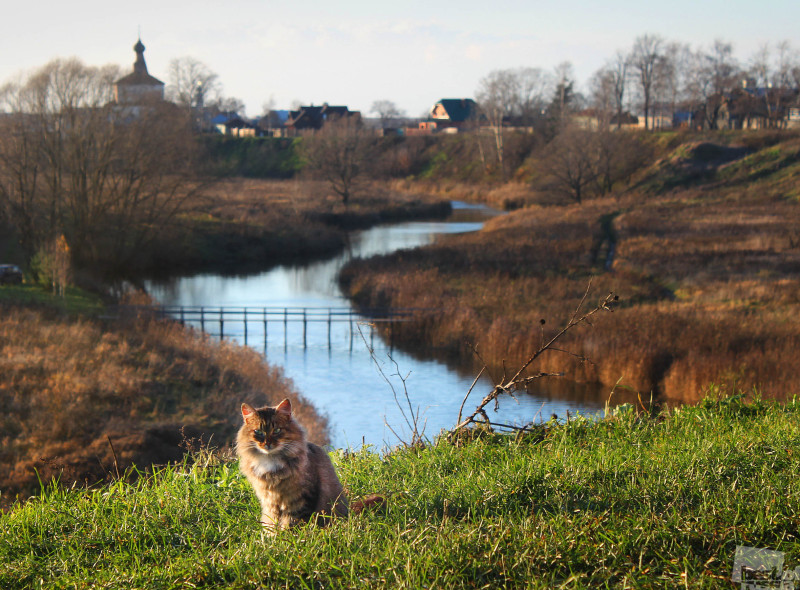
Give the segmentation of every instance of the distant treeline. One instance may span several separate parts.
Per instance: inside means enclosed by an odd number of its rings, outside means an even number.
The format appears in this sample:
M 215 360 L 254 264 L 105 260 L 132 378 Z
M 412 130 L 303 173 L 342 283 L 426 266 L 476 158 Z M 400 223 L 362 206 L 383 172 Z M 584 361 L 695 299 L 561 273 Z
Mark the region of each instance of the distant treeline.
M 376 179 L 407 178 L 433 179 L 444 178 L 478 182 L 486 179 L 487 167 L 481 163 L 480 139 L 474 134 L 455 135 L 375 137 L 371 144 L 368 157 L 362 171 L 364 176 Z M 304 138 L 236 137 L 216 135 L 203 135 L 199 140 L 202 147 L 201 170 L 213 176 L 276 179 L 292 178 L 303 172 L 306 167 L 301 148 Z M 542 139 L 530 134 L 509 132 L 511 144 L 506 150 L 512 154 L 510 166 L 519 166 L 531 153 L 534 146 L 542 143 Z
M 450 135 L 368 137 L 366 149 L 361 146 L 356 171 L 342 169 L 335 172 L 356 174 L 363 179 L 382 181 L 402 179 L 417 182 L 473 185 L 477 187 L 502 184 L 509 181 L 526 185 L 541 203 L 578 202 L 605 194 L 623 182 L 652 156 L 654 144 L 662 140 L 652 134 L 637 132 L 593 131 L 568 126 L 552 136 L 511 129 L 503 132 L 502 154 L 498 155 L 497 139 L 492 132 L 482 130 Z M 207 135 L 201 139 L 205 162 L 202 166 L 204 172 L 221 177 L 287 179 L 303 174 L 314 178 L 315 169 L 307 162 L 304 144 L 311 138 L 239 138 Z
M 296 144 L 300 140 L 289 138 L 274 138 L 270 137 L 254 138 L 240 138 L 217 135 L 205 135 L 200 138 L 205 158 L 205 172 L 215 176 L 227 177 L 264 178 L 286 179 L 295 176 L 303 167 Z

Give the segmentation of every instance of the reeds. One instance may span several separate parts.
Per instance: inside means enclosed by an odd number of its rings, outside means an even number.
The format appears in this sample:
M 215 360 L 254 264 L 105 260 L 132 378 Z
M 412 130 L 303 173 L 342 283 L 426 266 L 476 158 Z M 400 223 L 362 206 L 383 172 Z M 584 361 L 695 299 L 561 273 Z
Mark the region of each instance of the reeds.
M 800 364 L 795 353 L 800 340 L 800 204 L 790 191 L 800 177 L 799 140 L 790 134 L 783 143 L 762 148 L 779 154 L 770 159 L 741 149 L 738 161 L 725 163 L 726 175 L 713 168 L 701 183 L 693 180 L 680 189 L 656 190 L 653 178 L 675 173 L 657 163 L 639 178 L 631 189 L 575 207 L 530 207 L 488 222 L 480 233 L 446 238 L 420 251 L 353 263 L 342 274 L 343 285 L 359 304 L 438 309 L 420 322 L 395 327 L 394 339 L 408 347 L 435 349 L 468 363 L 476 350 L 496 370 L 522 362 L 544 335 L 551 334 L 570 316 L 592 275 L 595 300 L 612 291 L 620 295 L 621 307 L 614 315 L 598 319 L 591 329 L 570 334 L 562 347 L 593 362 L 581 362 L 567 353 L 543 356 L 535 370 L 564 373 L 571 378 L 613 385 L 620 382 L 646 394 L 652 392 L 669 400 L 696 401 L 710 383 L 725 381 L 773 398 L 800 394 Z
M 0 321 L 0 482 L 3 505 L 39 489 L 39 482 L 59 477 L 62 483 L 94 483 L 133 464 L 143 467 L 180 458 L 182 439 L 198 438 L 220 447 L 229 444 L 238 425 L 238 406 L 244 401 L 260 405 L 289 397 L 296 401 L 297 414 L 313 440 L 327 443 L 327 422 L 295 392 L 290 381 L 277 369 L 268 367 L 257 353 L 228 342 L 218 342 L 175 323 L 144 318 L 104 322 L 90 319 L 63 319 L 43 310 L 19 308 L 3 303 Z

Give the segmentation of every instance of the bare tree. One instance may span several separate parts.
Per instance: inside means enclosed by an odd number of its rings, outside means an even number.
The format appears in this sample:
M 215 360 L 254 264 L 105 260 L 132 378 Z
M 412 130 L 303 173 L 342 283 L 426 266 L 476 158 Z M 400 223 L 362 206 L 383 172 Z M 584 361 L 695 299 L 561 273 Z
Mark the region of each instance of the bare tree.
M 327 181 L 336 194 L 342 198 L 343 203 L 347 205 L 358 177 L 362 174 L 373 142 L 373 135 L 362 124 L 360 117 L 353 115 L 330 120 L 319 130 L 310 130 L 303 134 L 302 151 L 308 171 L 313 175 Z
M 399 118 L 405 116 L 405 113 L 397 107 L 395 103 L 389 100 L 377 100 L 372 103 L 370 112 L 378 115 L 383 129 L 396 126 Z
M 792 49 L 791 52 L 791 62 L 788 68 L 788 87 L 800 88 L 800 56 L 796 50 Z
M 705 52 L 704 59 L 705 64 L 704 71 L 709 80 L 712 93 L 721 93 L 732 88 L 736 83 L 740 68 L 736 59 L 733 55 L 733 45 L 720 39 L 716 39 L 709 51 Z
M 259 123 L 259 127 L 268 131 L 274 128 L 280 127 L 281 123 L 281 118 L 275 108 L 275 101 L 273 96 L 270 96 L 269 100 L 265 101 L 262 106 L 262 114 Z
M 493 145 L 491 149 L 495 155 L 495 160 L 503 178 L 506 176 L 506 160 L 505 127 L 520 125 L 531 128 L 541 117 L 547 103 L 547 97 L 551 90 L 551 77 L 540 68 L 523 68 L 494 70 L 480 80 L 475 95 L 480 108 L 480 114 L 489 125 L 492 132 Z M 485 164 L 485 152 L 480 136 L 477 136 L 481 157 Z
M 189 134 L 188 120 L 172 104 L 160 102 L 132 108 L 116 106 L 113 101 L 113 81 L 120 76 L 116 67 L 94 68 L 73 60 L 55 60 L 23 80 L 5 87 L 3 93 L 5 111 L 0 136 L 0 203 L 16 227 L 23 250 L 30 259 L 37 250 L 64 234 L 74 260 L 83 266 L 111 266 L 118 269 L 130 262 L 180 209 L 190 190 L 187 178 L 194 170 L 194 144 Z
M 682 98 L 685 87 L 686 66 L 688 58 L 689 50 L 687 46 L 681 43 L 669 42 L 664 48 L 663 53 L 656 66 L 656 73 L 653 86 L 653 112 L 662 116 L 667 115 L 669 126 L 672 122 L 671 117 L 675 113 L 678 103 Z
M 168 84 L 166 90 L 166 98 L 179 105 L 191 108 L 201 108 L 217 103 L 222 97 L 222 88 L 217 75 L 206 65 L 195 58 L 188 56 L 174 59 L 170 62 L 168 74 Z
M 607 129 L 611 122 L 612 117 L 616 110 L 614 73 L 607 66 L 601 68 L 595 72 L 590 80 L 589 84 L 591 91 L 591 104 L 597 113 L 599 129 Z
M 637 134 L 619 133 L 607 129 L 596 133 L 589 143 L 590 162 L 594 172 L 595 191 L 600 195 L 608 194 L 620 183 L 627 182 L 636 171 L 649 161 L 653 148 Z
M 768 44 L 764 44 L 751 59 L 751 73 L 759 90 L 760 97 L 770 126 L 777 126 L 781 124 L 783 110 L 789 100 L 793 98 L 796 85 L 800 76 L 800 68 L 798 54 L 792 48 L 788 41 L 781 41 L 776 46 L 775 55 Z
M 797 69 L 800 56 L 787 40 L 783 40 L 777 44 L 777 50 L 778 54 L 776 66 L 776 82 L 779 87 L 786 89 L 793 87 L 793 77 L 792 72 Z
M 480 107 L 481 112 L 491 127 L 494 138 L 494 144 L 497 164 L 501 172 L 501 176 L 505 179 L 504 145 L 504 132 L 503 128 L 506 120 L 513 115 L 515 108 L 519 101 L 518 96 L 518 79 L 512 70 L 494 70 L 479 81 L 479 85 L 476 91 L 476 99 Z
M 564 129 L 548 146 L 549 153 L 544 163 L 551 181 L 548 188 L 552 191 L 580 204 L 590 195 L 597 181 L 596 160 L 596 136 L 594 132 L 570 127 Z
M 647 160 L 652 148 L 637 134 L 620 133 L 606 128 L 599 131 L 593 131 L 568 125 L 547 147 L 547 156 L 540 162 L 542 183 L 537 187 L 541 190 L 549 191 L 576 203 L 582 203 L 588 199 L 607 194 L 613 190 L 619 183 L 628 181 L 635 171 L 639 169 Z
M 562 127 L 567 123 L 568 107 L 573 98 L 575 77 L 572 62 L 566 61 L 561 63 L 555 68 L 554 75 L 556 82 L 555 95 L 551 104 L 553 112 L 556 114 L 556 118 L 560 127 Z
M 696 55 L 694 61 L 695 70 L 692 76 L 692 81 L 694 85 L 693 94 L 699 95 L 706 126 L 711 129 L 717 129 L 719 113 L 724 103 L 723 95 L 737 86 L 737 79 L 740 69 L 738 63 L 733 55 L 733 45 L 717 38 L 708 50 L 699 50 Z
M 624 110 L 625 100 L 629 79 L 630 57 L 621 51 L 617 51 L 614 57 L 606 64 L 606 69 L 611 86 L 613 90 L 613 95 L 617 124 L 617 128 L 621 128 Z
M 657 35 L 646 34 L 636 39 L 631 54 L 631 66 L 636 74 L 643 103 L 645 129 L 651 128 L 650 119 L 653 89 L 658 71 L 658 65 L 663 56 L 662 54 L 664 42 L 662 38 Z
M 514 73 L 517 79 L 516 84 L 516 102 L 514 115 L 519 117 L 524 126 L 533 126 L 536 121 L 540 119 L 547 104 L 547 98 L 552 91 L 552 77 L 546 72 L 539 68 L 528 67 L 516 69 Z

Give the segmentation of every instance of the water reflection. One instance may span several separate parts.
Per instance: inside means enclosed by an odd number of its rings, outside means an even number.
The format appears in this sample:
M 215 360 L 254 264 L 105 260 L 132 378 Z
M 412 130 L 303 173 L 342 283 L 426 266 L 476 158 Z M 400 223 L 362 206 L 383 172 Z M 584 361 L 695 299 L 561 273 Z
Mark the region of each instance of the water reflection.
M 333 443 L 336 447 L 359 446 L 363 443 L 381 447 L 398 443 L 392 429 L 403 439 L 411 436 L 397 402 L 409 413 L 405 395 L 407 391 L 413 409 L 420 412 L 419 424 L 429 437 L 455 424 L 459 407 L 475 376 L 475 372 L 454 370 L 443 363 L 390 349 L 365 325 L 321 322 L 308 324 L 305 338 L 300 324 L 269 323 L 266 335 L 260 322 L 253 322 L 247 329 L 247 344 L 262 351 L 271 364 L 281 366 L 300 392 L 330 419 Z M 342 266 L 353 257 L 365 257 L 428 244 L 443 234 L 476 231 L 491 212 L 456 203 L 453 218 L 444 222 L 414 222 L 378 227 L 354 233 L 348 250 L 331 259 L 302 266 L 281 266 L 266 272 L 244 277 L 202 275 L 146 284 L 156 300 L 166 305 L 219 307 L 238 306 L 340 307 L 350 305 L 338 289 L 336 277 Z M 497 413 L 489 412 L 491 419 L 506 423 L 523 423 L 542 418 L 546 420 L 554 413 L 563 417 L 568 412 L 595 413 L 604 407 L 604 394 L 583 389 L 573 395 L 553 396 L 553 390 L 544 385 L 533 394 L 503 400 Z M 486 377 L 475 388 L 464 409 L 469 413 L 492 386 Z M 226 326 L 226 336 L 245 342 L 244 326 Z

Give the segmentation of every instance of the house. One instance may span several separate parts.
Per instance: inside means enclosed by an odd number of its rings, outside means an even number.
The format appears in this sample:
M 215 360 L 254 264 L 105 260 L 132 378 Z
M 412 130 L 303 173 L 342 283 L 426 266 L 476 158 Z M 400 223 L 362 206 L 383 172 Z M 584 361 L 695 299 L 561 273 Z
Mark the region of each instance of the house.
M 570 118 L 571 123 L 580 129 L 596 131 L 602 127 L 603 120 L 608 118 L 598 109 L 588 108 L 573 114 Z
M 290 111 L 285 124 L 287 135 L 294 135 L 304 130 L 316 130 L 321 129 L 326 122 L 345 117 L 361 117 L 360 112 L 356 111 L 351 111 L 345 106 L 332 106 L 325 102 L 322 106 L 301 106 L 298 110 Z
M 164 97 L 164 83 L 149 74 L 144 57 L 145 47 L 139 39 L 133 48 L 136 54 L 136 60 L 134 64 L 132 73 L 114 82 L 114 90 L 115 100 L 118 105 L 134 106 L 163 101 Z
M 289 110 L 270 110 L 255 123 L 261 136 L 273 136 L 280 137 L 282 133 L 285 124 L 289 116 Z
M 479 107 L 473 99 L 467 98 L 459 98 L 457 99 L 441 99 L 433 106 L 428 117 L 428 121 L 423 123 L 436 123 L 432 126 L 427 124 L 426 129 L 448 132 L 455 132 L 477 124 L 480 114 Z M 421 123 L 420 130 L 423 124 Z
M 800 98 L 797 98 L 793 103 L 789 104 L 787 108 L 786 121 L 786 127 L 794 129 L 796 128 L 800 128 Z
M 743 85 L 728 92 L 712 94 L 697 110 L 701 116 L 702 126 L 714 129 L 754 129 L 795 127 L 800 126 L 800 119 L 791 117 L 800 117 L 797 107 L 800 96 L 797 89 L 787 88 L 758 87 L 745 80 Z
M 420 121 L 417 128 L 410 128 L 406 129 L 406 135 L 428 135 L 436 132 L 437 128 L 437 122 L 428 120 L 429 121 Z
M 610 118 L 609 123 L 610 127 L 613 128 L 629 129 L 638 128 L 639 124 L 639 118 L 627 111 L 625 111 L 620 114 L 615 114 Z
M 673 114 L 672 119 L 672 127 L 676 129 L 681 128 L 685 129 L 688 128 L 694 128 L 697 114 L 690 108 L 676 110 Z
M 630 129 L 645 129 L 652 130 L 671 129 L 674 125 L 674 113 L 668 114 L 662 114 L 664 109 L 659 109 L 660 113 L 654 108 L 648 115 L 646 120 L 643 113 L 638 115 L 631 115 L 631 120 L 635 119 L 637 121 L 635 125 L 631 124 L 626 128 Z
M 256 125 L 241 118 L 238 114 L 232 112 L 230 113 L 221 113 L 212 118 L 211 122 L 216 131 L 224 135 L 236 137 L 254 137 L 258 134 Z

